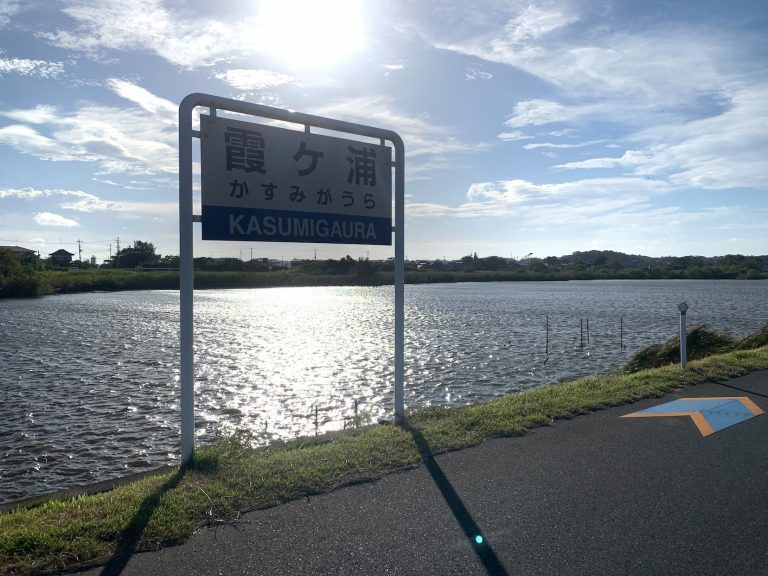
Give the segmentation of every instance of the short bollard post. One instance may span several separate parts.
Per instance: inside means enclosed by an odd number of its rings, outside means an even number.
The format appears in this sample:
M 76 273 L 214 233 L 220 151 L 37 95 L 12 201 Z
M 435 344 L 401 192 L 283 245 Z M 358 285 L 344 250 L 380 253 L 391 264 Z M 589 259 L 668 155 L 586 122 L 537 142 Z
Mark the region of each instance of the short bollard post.
M 687 342 L 686 313 L 688 308 L 687 304 L 683 302 L 678 305 L 678 309 L 680 313 L 680 357 L 681 367 L 684 371 L 686 367 L 687 352 L 686 347 Z

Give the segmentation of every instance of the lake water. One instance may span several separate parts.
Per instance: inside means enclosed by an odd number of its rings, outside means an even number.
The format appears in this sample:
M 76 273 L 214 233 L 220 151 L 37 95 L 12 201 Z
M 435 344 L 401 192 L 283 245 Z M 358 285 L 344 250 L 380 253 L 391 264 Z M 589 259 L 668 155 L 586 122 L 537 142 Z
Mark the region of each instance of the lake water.
M 178 291 L 65 294 L 35 300 L 0 300 L 0 503 L 179 462 L 178 338 Z M 689 303 L 688 326 L 701 322 L 740 337 L 768 323 L 768 281 L 579 281 L 571 282 L 465 283 L 406 287 L 406 409 L 477 402 L 559 381 L 618 370 L 639 348 L 674 337 L 678 328 L 677 303 Z M 262 443 L 345 427 L 357 410 L 369 413 L 372 421 L 393 416 L 393 292 L 391 287 L 359 288 L 324 287 L 197 291 L 195 295 L 196 438 L 201 443 L 238 428 L 249 428 Z M 547 316 L 549 325 L 548 355 L 546 337 Z

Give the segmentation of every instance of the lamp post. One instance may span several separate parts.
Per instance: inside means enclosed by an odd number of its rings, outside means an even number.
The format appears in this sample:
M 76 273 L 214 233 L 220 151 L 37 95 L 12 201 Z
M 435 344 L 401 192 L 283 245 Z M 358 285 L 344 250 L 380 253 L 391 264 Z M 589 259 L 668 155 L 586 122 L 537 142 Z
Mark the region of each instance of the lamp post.
M 688 306 L 685 302 L 678 304 L 678 309 L 680 313 L 680 360 L 682 369 L 686 369 L 686 359 L 687 353 L 686 346 L 687 340 L 686 317 Z

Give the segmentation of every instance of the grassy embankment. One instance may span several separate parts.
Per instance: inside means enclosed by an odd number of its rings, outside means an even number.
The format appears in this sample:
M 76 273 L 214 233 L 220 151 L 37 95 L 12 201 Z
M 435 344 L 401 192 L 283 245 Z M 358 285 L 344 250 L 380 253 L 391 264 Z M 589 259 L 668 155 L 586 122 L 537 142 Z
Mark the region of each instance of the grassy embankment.
M 34 276 L 36 290 L 16 293 L 8 292 L 7 296 L 38 296 L 62 293 L 69 293 L 101 291 L 144 290 L 179 290 L 179 273 L 174 271 L 162 271 L 140 272 L 125 270 L 86 270 L 84 271 L 49 271 L 39 272 Z M 219 272 L 195 271 L 195 287 L 199 289 L 214 288 L 253 288 L 283 286 L 316 286 L 358 284 L 357 278 L 332 275 L 308 275 L 296 273 L 287 270 L 270 272 Z
M 42 271 L 26 275 L 0 286 L 0 297 L 34 297 L 54 294 L 102 291 L 144 290 L 177 290 L 179 286 L 179 273 L 174 271 L 154 271 L 138 272 L 131 270 L 85 270 L 81 271 Z M 373 272 L 362 275 L 354 274 L 329 274 L 307 273 L 295 270 L 278 270 L 265 272 L 196 271 L 194 275 L 195 289 L 217 289 L 316 286 L 375 286 L 393 284 L 392 272 Z M 527 275 L 509 272 L 433 272 L 407 271 L 406 282 L 411 284 L 434 283 L 475 282 L 549 279 L 538 275 Z
M 34 297 L 62 293 L 133 290 L 175 290 L 179 288 L 179 272 L 165 270 L 137 272 L 132 270 L 100 269 L 96 270 L 48 271 L 26 272 L 4 279 L 0 276 L 0 298 Z M 393 272 L 363 269 L 346 273 L 321 273 L 314 271 L 304 271 L 299 268 L 268 271 L 195 271 L 195 285 L 196 289 L 285 287 L 304 286 L 368 286 L 391 285 L 393 281 Z M 406 270 L 405 281 L 409 284 L 510 281 L 552 281 L 610 279 L 644 279 L 657 277 L 631 270 L 564 272 L 547 272 L 527 270 L 507 271 L 464 271 Z
M 345 432 L 329 439 L 306 438 L 264 449 L 251 448 L 246 434 L 240 434 L 197 449 L 191 466 L 160 473 L 104 493 L 59 501 L 55 500 L 0 515 L 0 574 L 46 573 L 106 562 L 120 567 L 132 553 L 182 542 L 201 526 L 233 520 L 243 511 L 267 507 L 305 495 L 327 492 L 345 484 L 378 478 L 388 473 L 416 466 L 421 460 L 414 433 L 403 427 L 380 425 Z M 768 367 L 768 327 L 735 344 L 736 350 L 690 362 L 684 372 L 673 364 L 630 373 L 595 377 L 555 385 L 477 405 L 455 408 L 423 409 L 408 416 L 408 425 L 424 438 L 433 454 L 475 445 L 488 438 L 520 435 L 532 427 L 644 398 L 658 396 L 675 387 L 731 377 Z M 689 342 L 695 355 L 706 350 Z M 674 339 L 665 345 L 675 349 Z
M 76 293 L 101 291 L 160 290 L 179 290 L 179 274 L 175 271 L 154 271 L 138 272 L 131 270 L 107 270 L 58 271 L 41 271 L 17 276 L 0 283 L 0 298 L 14 298 L 35 297 L 65 293 Z M 273 287 L 314 286 L 380 285 L 391 283 L 391 275 L 382 273 L 363 278 L 353 275 L 309 274 L 288 270 L 263 272 L 195 271 L 194 282 L 196 289 L 257 288 Z

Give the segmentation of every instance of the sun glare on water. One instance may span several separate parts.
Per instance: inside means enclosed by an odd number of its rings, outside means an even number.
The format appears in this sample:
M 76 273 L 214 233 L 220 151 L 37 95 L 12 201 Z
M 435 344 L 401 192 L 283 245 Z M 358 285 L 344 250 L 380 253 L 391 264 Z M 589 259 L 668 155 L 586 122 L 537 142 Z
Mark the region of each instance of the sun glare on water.
M 357 1 L 331 0 L 268 0 L 261 3 L 258 14 L 259 41 L 263 50 L 287 67 L 295 69 L 327 68 L 339 64 L 361 50 L 364 44 L 364 33 L 362 3 Z

